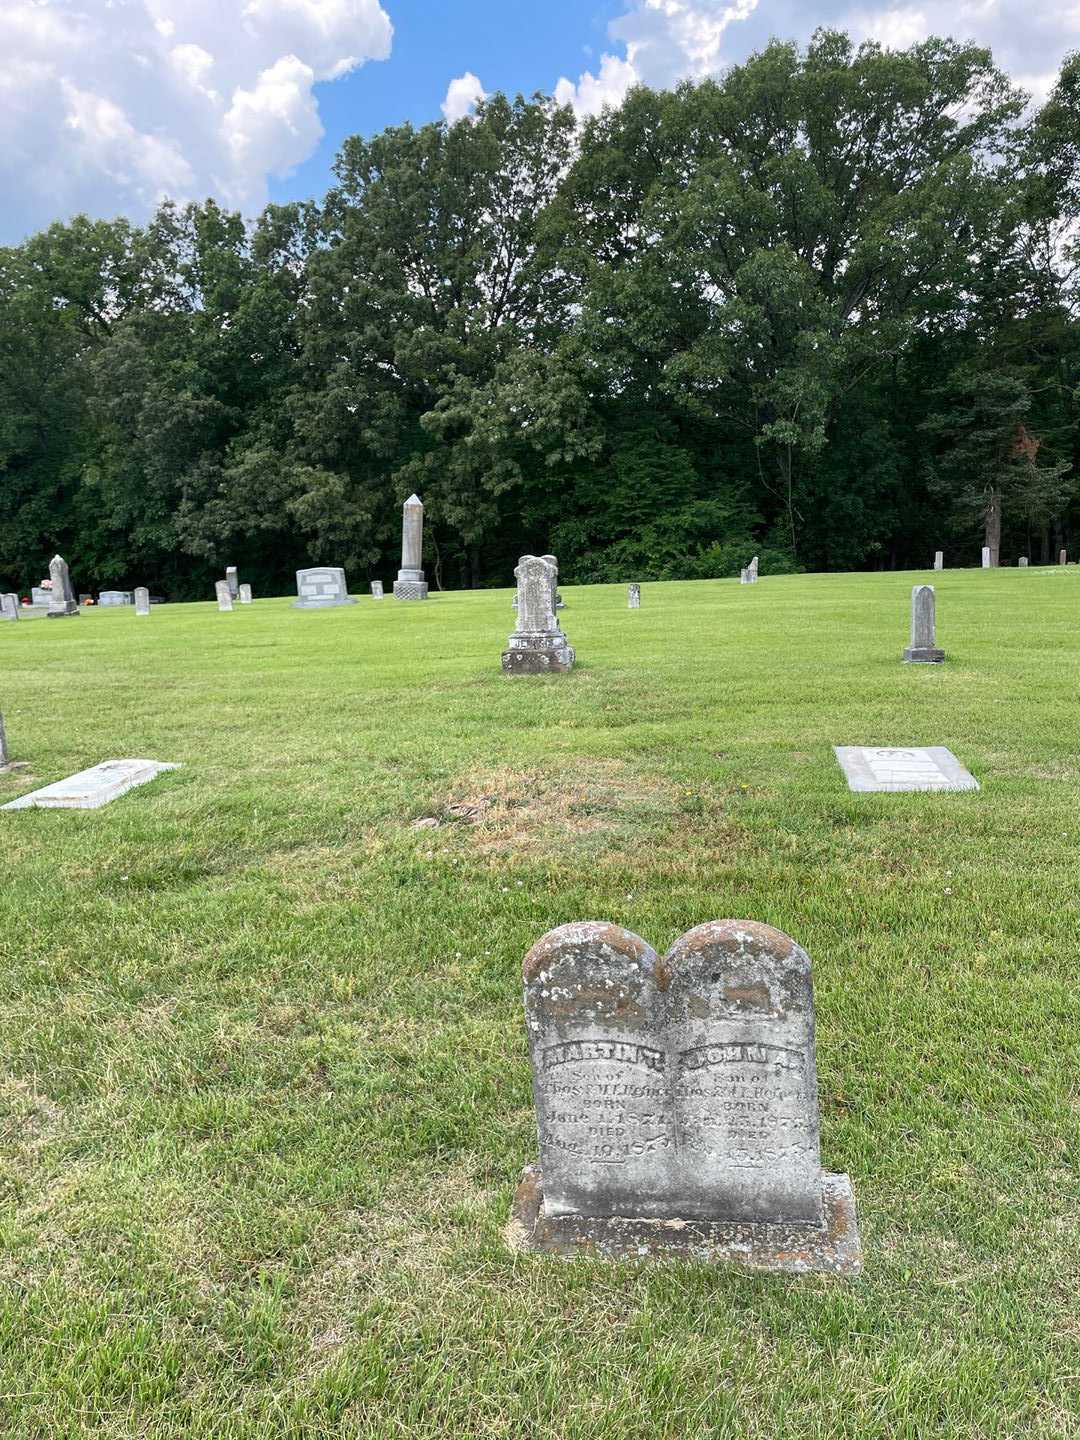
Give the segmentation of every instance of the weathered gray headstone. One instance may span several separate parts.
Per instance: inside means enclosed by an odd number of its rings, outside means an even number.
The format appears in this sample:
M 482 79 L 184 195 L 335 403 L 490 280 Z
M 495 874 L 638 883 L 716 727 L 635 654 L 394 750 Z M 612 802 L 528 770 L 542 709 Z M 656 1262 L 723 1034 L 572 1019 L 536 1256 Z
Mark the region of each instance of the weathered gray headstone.
M 313 567 L 296 572 L 298 598 L 293 604 L 293 608 L 326 608 L 358 603 L 349 595 L 344 569 L 337 567 Z
M 19 617 L 19 608 L 17 597 L 10 593 L 5 593 L 0 598 L 0 620 L 17 621 Z
M 752 583 L 752 577 L 748 567 L 743 567 L 740 572 L 740 584 L 748 584 Z
M 422 503 L 417 495 L 413 494 L 403 505 L 402 561 L 398 576 L 393 586 L 393 597 L 403 600 L 427 600 L 428 590 L 422 567 L 423 522 L 424 512 Z
M 226 612 L 231 612 L 233 608 L 233 598 L 227 581 L 221 580 L 215 582 L 215 591 L 219 611 Z
M 137 616 L 148 616 L 150 613 L 150 601 L 148 588 L 144 587 L 136 587 L 134 592 L 135 610 Z
M 903 653 L 904 661 L 910 663 L 942 663 L 946 655 L 936 644 L 935 591 L 931 585 L 915 585 L 911 593 L 911 620 L 910 643 Z
M 124 606 L 130 606 L 133 602 L 133 592 L 116 590 L 107 590 L 99 593 L 98 606 L 106 608 Z
M 641 592 L 640 584 L 630 584 L 628 587 L 628 608 L 640 608 Z
M 568 672 L 574 664 L 575 653 L 558 623 L 555 613 L 558 571 L 555 556 L 522 556 L 515 570 L 517 582 L 517 628 L 509 638 L 508 647 L 502 654 L 502 668 L 507 674 Z
M 55 555 L 49 565 L 52 588 L 50 594 L 47 618 L 62 618 L 80 614 L 79 609 L 74 593 L 67 564 L 60 555 Z
M 235 566 L 226 567 L 225 580 L 227 584 L 231 595 L 234 599 L 238 598 L 239 593 L 238 570 Z
M 981 554 L 981 568 L 991 568 L 991 551 L 990 547 L 983 546 Z
M 384 598 L 384 591 L 383 582 L 375 580 L 370 583 L 370 592 L 373 599 L 380 599 Z
M 253 603 L 253 597 L 251 583 L 243 583 L 239 585 L 238 599 L 240 604 L 249 604 Z
M 837 759 L 848 781 L 849 789 L 855 792 L 885 792 L 979 790 L 979 783 L 946 747 L 833 747 Z
M 1063 548 L 1059 552 L 1059 556 L 1058 561 L 1059 565 L 1066 565 L 1067 561 L 1067 550 Z
M 748 568 L 749 573 L 751 577 L 751 583 L 757 582 L 759 573 L 759 557 L 755 554 Z
M 615 1257 L 673 1252 L 709 1260 L 732 1259 L 756 1269 L 856 1273 L 861 1259 L 850 1181 L 846 1176 L 825 1176 L 821 1170 L 810 957 L 785 934 L 755 922 L 728 920 L 703 924 L 680 938 L 661 961 L 646 941 L 619 926 L 589 922 L 564 926 L 543 937 L 524 959 L 525 1006 L 541 1162 L 527 1169 L 515 1199 L 511 1238 L 520 1248 Z
M 47 606 L 51 603 L 52 593 L 50 589 L 39 586 L 33 586 L 31 590 L 31 603 L 35 606 Z
M 88 809 L 99 808 L 132 788 L 148 782 L 164 771 L 180 768 L 175 764 L 139 759 L 116 759 L 107 761 L 23 796 L 1 807 L 6 810 L 29 808 L 55 808 Z
M 1018 560 L 1018 568 L 1027 568 L 1029 564 L 1028 556 L 1021 556 Z
M 944 563 L 943 552 L 939 550 L 935 552 L 934 563 L 933 567 L 935 571 L 942 571 L 944 567 Z

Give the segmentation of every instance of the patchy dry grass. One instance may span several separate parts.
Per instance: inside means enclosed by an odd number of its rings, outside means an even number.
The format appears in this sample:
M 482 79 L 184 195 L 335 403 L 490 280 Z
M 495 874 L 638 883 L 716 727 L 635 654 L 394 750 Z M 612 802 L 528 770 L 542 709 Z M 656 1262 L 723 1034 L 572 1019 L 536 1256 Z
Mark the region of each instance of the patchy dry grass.
M 1078 720 L 1080 570 L 1040 585 L 1035 571 L 935 575 L 946 666 L 933 672 L 902 667 L 910 574 L 644 587 L 642 610 L 628 613 L 621 586 L 569 593 L 565 622 L 582 662 L 571 676 L 506 680 L 497 669 L 510 618 L 507 591 L 303 614 L 276 600 L 220 616 L 212 604 L 84 615 L 78 627 L 21 622 L 0 632 L 3 710 L 13 753 L 33 771 L 0 775 L 0 800 L 119 754 L 183 761 L 184 768 L 98 812 L 5 815 L 0 936 L 0 1434 L 32 1440 L 503 1440 L 770 1440 L 787 1435 L 826 1440 L 1055 1440 L 1080 1434 L 1080 1103 Z M 513 1185 L 536 1146 L 520 1001 L 520 957 L 545 929 L 581 917 L 624 923 L 662 950 L 689 925 L 726 914 L 756 917 L 795 934 L 815 960 L 824 1159 L 854 1179 L 868 1268 L 857 1283 L 744 1276 L 687 1266 L 575 1265 L 510 1254 L 502 1239 Z M 853 796 L 843 787 L 832 744 L 948 744 L 984 783 L 978 795 Z

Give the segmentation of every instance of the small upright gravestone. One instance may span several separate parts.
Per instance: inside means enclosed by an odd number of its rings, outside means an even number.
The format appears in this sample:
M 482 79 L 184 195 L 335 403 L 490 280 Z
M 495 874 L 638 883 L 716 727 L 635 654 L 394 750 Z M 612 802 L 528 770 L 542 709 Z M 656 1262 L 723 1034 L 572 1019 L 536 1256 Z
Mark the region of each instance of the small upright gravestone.
M 136 587 L 134 592 L 135 604 L 135 612 L 137 616 L 148 616 L 150 613 L 150 605 L 149 592 L 146 587 Z
M 49 564 L 51 587 L 47 618 L 60 618 L 79 615 L 79 609 L 71 583 L 68 566 L 61 556 L 55 555 Z
M 239 593 L 238 570 L 236 566 L 230 566 L 226 568 L 225 582 L 228 586 L 230 594 L 234 600 L 238 597 Z
M 241 583 L 239 587 L 238 599 L 240 604 L 249 604 L 253 603 L 252 586 L 248 583 Z
M 427 600 L 428 588 L 422 567 L 422 548 L 424 511 L 422 503 L 418 496 L 413 494 L 403 503 L 402 560 L 398 576 L 393 588 L 394 598 L 404 600 Z
M 662 960 L 643 939 L 615 925 L 589 922 L 564 926 L 545 935 L 524 958 L 524 998 L 539 1136 L 540 1165 L 527 1167 L 515 1198 L 509 1237 L 516 1248 L 614 1258 L 673 1254 L 710 1261 L 731 1260 L 756 1269 L 856 1274 L 862 1264 L 853 1196 L 847 1175 L 823 1175 L 820 1158 L 811 967 L 808 955 L 785 934 L 752 921 L 724 920 L 701 925 L 680 938 Z
M 628 587 L 628 608 L 640 608 L 641 594 L 640 584 L 630 584 Z
M 233 608 L 233 598 L 227 581 L 221 579 L 214 584 L 219 612 L 231 612 Z
M 1027 568 L 1029 563 L 1028 558 L 1029 557 L 1023 556 L 1018 558 L 1018 568 Z
M 1058 561 L 1059 565 L 1066 565 L 1067 561 L 1067 550 L 1063 548 L 1059 552 L 1059 556 Z
M 355 604 L 355 599 L 349 595 L 344 569 L 339 567 L 315 567 L 296 571 L 298 597 L 291 608 L 324 608 Z
M 928 585 L 918 585 L 913 587 L 911 595 L 911 620 L 910 643 L 903 653 L 904 661 L 910 663 L 942 663 L 946 654 L 936 646 L 935 588 Z
M 383 582 L 376 580 L 372 580 L 370 586 L 371 598 L 381 600 L 384 596 L 384 591 Z
M 568 672 L 574 664 L 575 653 L 558 623 L 555 612 L 555 596 L 557 592 L 557 562 L 553 556 L 539 557 L 528 555 L 521 558 L 515 570 L 517 581 L 517 626 L 502 656 L 502 669 L 509 674 L 538 674 Z
M 0 620 L 15 621 L 19 620 L 19 609 L 17 597 L 10 593 L 5 593 L 0 598 Z
M 990 547 L 983 546 L 981 554 L 981 568 L 991 568 L 991 552 Z
M 943 558 L 943 552 L 939 550 L 935 552 L 935 554 L 933 567 L 935 571 L 942 571 L 944 567 Z

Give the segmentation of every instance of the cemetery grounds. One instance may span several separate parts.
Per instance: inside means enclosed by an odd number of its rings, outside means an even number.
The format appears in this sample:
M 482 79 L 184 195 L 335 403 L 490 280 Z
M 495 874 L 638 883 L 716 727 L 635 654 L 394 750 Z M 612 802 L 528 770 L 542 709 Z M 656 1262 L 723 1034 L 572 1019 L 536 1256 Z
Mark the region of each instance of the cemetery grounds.
M 1080 570 L 1023 571 L 811 576 L 643 586 L 641 610 L 628 612 L 625 586 L 566 588 L 561 620 L 580 661 L 568 676 L 506 678 L 498 663 L 514 618 L 507 589 L 301 613 L 279 598 L 219 615 L 213 603 L 104 611 L 58 622 L 19 621 L 0 630 L 3 709 L 12 757 L 31 766 L 0 777 L 0 801 L 115 756 L 183 762 L 183 767 L 99 810 L 5 813 L 0 901 L 0 1435 L 18 1437 L 274 1440 L 452 1436 L 610 1440 L 1080 1436 L 1080 714 Z M 792 934 L 814 960 L 823 1165 L 853 1178 L 866 1266 L 860 1279 L 765 1277 L 677 1262 L 610 1264 L 510 1254 L 502 1237 L 516 1180 L 537 1151 L 519 978 L 523 953 L 552 926 L 604 918 L 636 930 L 661 952 L 691 925 L 725 915 L 758 919 Z M 979 793 L 849 794 L 832 745 L 947 745 L 982 783 Z M 904 666 L 910 587 L 933 580 L 945 666 Z

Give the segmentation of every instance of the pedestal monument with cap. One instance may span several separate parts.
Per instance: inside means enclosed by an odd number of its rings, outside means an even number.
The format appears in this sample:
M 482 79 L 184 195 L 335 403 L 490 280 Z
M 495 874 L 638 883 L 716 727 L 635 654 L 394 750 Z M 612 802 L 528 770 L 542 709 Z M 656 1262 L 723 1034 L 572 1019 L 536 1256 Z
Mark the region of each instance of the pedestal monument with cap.
M 393 587 L 394 598 L 405 600 L 423 600 L 428 598 L 428 588 L 422 567 L 423 506 L 418 496 L 413 493 L 403 505 L 402 564 Z

